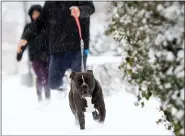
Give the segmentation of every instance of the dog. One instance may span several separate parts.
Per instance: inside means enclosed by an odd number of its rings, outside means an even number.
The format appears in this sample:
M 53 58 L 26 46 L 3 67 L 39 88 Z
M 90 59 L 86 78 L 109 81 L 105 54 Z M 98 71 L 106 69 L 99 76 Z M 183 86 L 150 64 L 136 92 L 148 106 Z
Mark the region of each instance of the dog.
M 106 115 L 106 111 L 104 99 L 102 89 L 99 82 L 95 78 L 92 70 L 87 70 L 87 72 L 73 72 L 70 74 L 71 84 L 71 88 L 69 92 L 69 105 L 72 112 L 75 117 L 76 123 L 78 123 L 79 126 L 80 124 L 80 130 L 86 129 L 85 128 L 85 117 L 84 112 L 87 112 L 87 108 L 91 105 L 88 105 L 89 100 L 90 100 L 90 104 L 92 104 L 94 108 L 94 110 L 92 113 L 93 118 L 94 120 L 100 122 L 98 123 L 103 123 L 105 120 Z

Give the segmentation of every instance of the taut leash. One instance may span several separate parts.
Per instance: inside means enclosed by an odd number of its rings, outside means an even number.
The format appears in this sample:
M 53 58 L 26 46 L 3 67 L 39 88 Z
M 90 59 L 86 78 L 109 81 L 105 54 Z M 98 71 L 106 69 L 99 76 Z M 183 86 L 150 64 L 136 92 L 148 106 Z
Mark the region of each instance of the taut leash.
M 81 72 L 85 72 L 84 63 L 83 59 L 84 49 L 84 42 L 82 38 L 82 34 L 81 29 L 79 18 L 76 16 L 74 16 L 74 18 L 78 27 L 78 28 L 80 39 L 81 53 Z

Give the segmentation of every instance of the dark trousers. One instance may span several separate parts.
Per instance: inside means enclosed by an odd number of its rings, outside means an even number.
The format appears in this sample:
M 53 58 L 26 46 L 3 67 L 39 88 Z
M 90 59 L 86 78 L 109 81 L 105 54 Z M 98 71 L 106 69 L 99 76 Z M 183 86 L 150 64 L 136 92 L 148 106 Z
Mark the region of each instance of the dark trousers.
M 49 87 L 54 90 L 59 88 L 62 84 L 62 80 L 67 69 L 70 69 L 75 72 L 80 72 L 81 70 L 81 52 L 80 50 L 76 51 L 77 50 L 73 51 L 68 51 L 63 53 L 57 54 L 53 54 L 50 56 L 49 73 Z M 83 55 L 85 56 L 83 57 L 85 69 L 86 69 L 86 65 L 87 55 Z
M 49 62 L 45 61 L 38 60 L 34 60 L 33 62 L 32 60 L 32 66 L 34 71 L 36 75 L 36 82 L 37 94 L 40 96 L 41 95 L 42 87 L 44 87 L 46 98 L 49 97 L 50 97 L 50 91 L 48 83 L 48 78 L 49 66 Z

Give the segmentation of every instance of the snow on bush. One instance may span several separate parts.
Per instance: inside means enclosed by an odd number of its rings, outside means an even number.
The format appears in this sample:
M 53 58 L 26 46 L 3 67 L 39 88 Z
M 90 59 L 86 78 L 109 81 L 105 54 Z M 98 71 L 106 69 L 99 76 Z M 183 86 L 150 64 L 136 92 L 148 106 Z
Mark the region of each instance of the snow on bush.
M 162 122 L 166 125 L 168 129 L 172 128 L 177 135 L 181 136 L 185 134 L 182 130 L 184 127 L 184 116 L 181 114 L 184 110 L 184 99 L 182 96 L 182 89 L 184 89 L 184 40 L 185 36 L 184 29 L 184 2 L 164 2 L 158 1 L 156 2 L 153 1 L 149 2 L 111 2 L 110 7 L 111 10 L 108 12 L 112 14 L 111 22 L 106 32 L 107 35 L 112 35 L 116 41 L 122 44 L 122 48 L 127 52 L 127 56 L 120 66 L 120 68 L 124 73 L 130 83 L 138 86 L 139 90 L 138 96 L 138 100 L 143 107 L 144 105 L 144 99 L 149 99 L 152 95 L 160 98 L 162 105 L 160 110 L 163 111 L 165 116 L 158 120 L 158 123 Z M 166 122 L 171 122 L 171 124 Z

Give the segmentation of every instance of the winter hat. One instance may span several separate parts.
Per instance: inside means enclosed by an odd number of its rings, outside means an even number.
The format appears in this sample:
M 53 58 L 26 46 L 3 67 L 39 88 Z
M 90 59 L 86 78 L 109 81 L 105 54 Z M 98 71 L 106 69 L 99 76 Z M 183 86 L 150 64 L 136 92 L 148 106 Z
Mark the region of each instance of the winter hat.
M 33 17 L 31 17 L 34 10 L 36 10 L 40 12 L 42 11 L 42 9 L 41 5 L 40 5 L 36 4 L 38 5 L 32 5 L 29 10 L 28 14 L 31 18 Z

